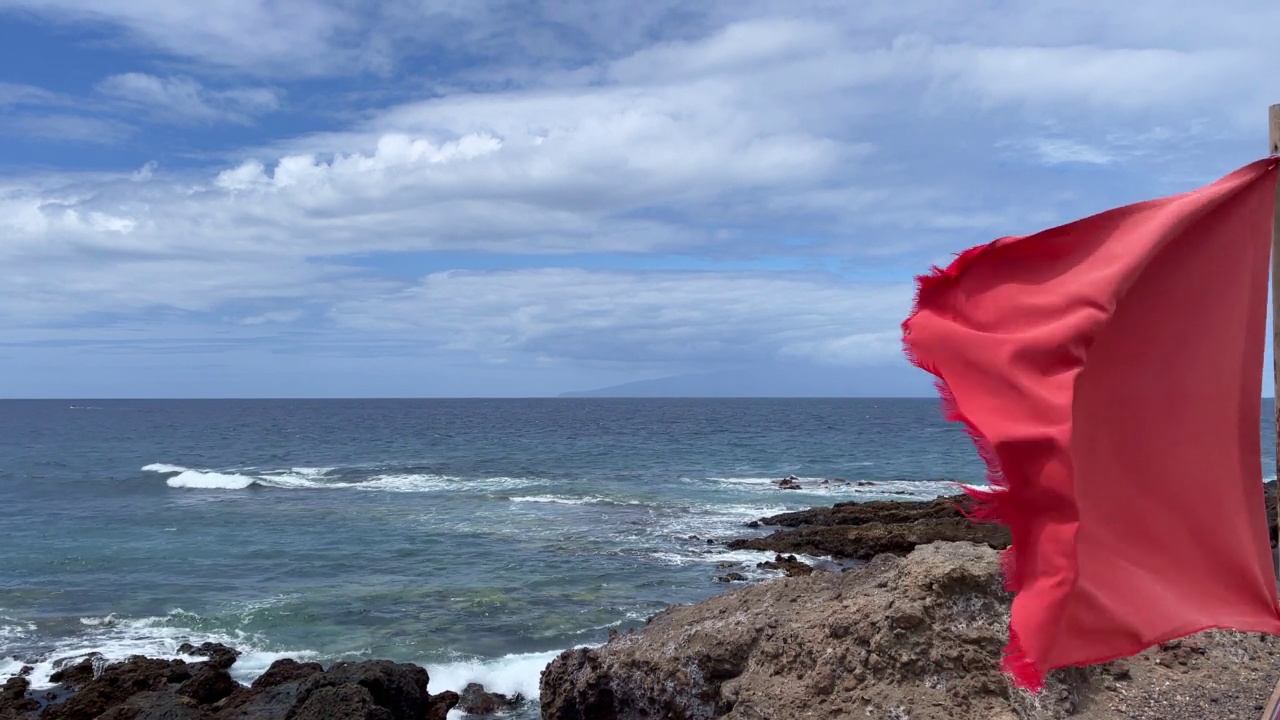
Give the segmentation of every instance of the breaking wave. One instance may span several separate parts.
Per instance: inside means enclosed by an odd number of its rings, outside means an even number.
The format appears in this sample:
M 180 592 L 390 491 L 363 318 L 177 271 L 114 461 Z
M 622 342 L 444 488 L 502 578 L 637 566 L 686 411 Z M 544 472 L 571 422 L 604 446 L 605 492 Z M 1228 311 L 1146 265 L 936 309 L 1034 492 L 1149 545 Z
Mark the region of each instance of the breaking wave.
M 165 480 L 168 487 L 209 490 L 241 490 L 254 486 L 284 489 L 350 489 L 372 491 L 414 493 L 466 490 L 480 492 L 490 492 L 515 489 L 540 484 L 540 480 L 510 477 L 468 478 L 435 474 L 413 473 L 385 474 L 356 479 L 348 479 L 332 476 L 333 468 L 318 468 L 300 467 L 283 470 L 258 471 L 249 469 L 231 470 L 195 469 L 163 463 L 155 463 L 142 467 L 143 471 L 171 475 Z

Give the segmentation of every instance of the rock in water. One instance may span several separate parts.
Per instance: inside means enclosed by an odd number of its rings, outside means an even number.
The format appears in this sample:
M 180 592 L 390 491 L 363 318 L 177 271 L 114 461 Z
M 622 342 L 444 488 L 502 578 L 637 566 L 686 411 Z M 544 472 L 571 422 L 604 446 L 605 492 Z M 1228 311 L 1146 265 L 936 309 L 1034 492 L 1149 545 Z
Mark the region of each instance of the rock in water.
M 781 556 L 783 555 L 776 555 L 774 560 L 758 563 L 757 567 L 761 569 L 775 570 L 784 572 L 788 577 L 803 576 L 811 574 L 815 571 L 813 567 L 799 560 L 793 555 Z
M 240 653 L 236 650 L 219 643 L 205 642 L 198 646 L 193 646 L 189 643 L 183 643 L 178 649 L 179 654 L 208 658 L 207 664 L 217 668 L 226 669 L 234 664 Z
M 792 475 L 777 481 L 776 485 L 779 489 L 788 490 L 798 490 L 802 489 L 798 478 Z
M 1034 698 L 1011 687 L 998 667 L 1007 632 L 1009 595 L 1002 589 L 997 551 L 976 543 L 941 542 L 920 546 L 906 556 L 882 555 L 854 571 L 780 579 L 734 590 L 695 605 L 672 607 L 656 616 L 639 632 L 618 636 L 600 648 L 566 651 L 548 666 L 540 679 L 543 720 L 641 720 L 659 718 L 746 720 L 804 718 L 909 718 L 913 720 L 1052 720 L 1071 718 L 1098 720 L 1149 720 L 1258 717 L 1275 682 L 1275 668 L 1280 666 L 1280 637 L 1219 631 L 1199 634 L 1181 644 L 1170 643 L 1125 661 L 1051 673 L 1044 693 Z
M 457 707 L 464 712 L 473 715 L 488 715 L 509 709 L 523 702 L 523 698 L 519 695 L 510 698 L 504 694 L 487 692 L 483 686 L 477 683 L 470 683 L 464 689 L 460 697 Z
M 426 720 L 447 720 L 448 716 L 450 710 L 457 706 L 460 700 L 458 693 L 451 691 L 445 691 L 430 698 L 428 710 L 426 716 Z

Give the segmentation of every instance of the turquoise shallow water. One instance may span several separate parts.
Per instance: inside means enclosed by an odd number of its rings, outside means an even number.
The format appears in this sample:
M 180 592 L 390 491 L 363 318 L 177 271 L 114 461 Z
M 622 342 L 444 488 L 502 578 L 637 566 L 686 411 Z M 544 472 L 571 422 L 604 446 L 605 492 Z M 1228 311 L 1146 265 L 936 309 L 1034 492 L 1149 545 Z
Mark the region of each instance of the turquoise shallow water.
M 86 653 L 171 655 L 183 641 L 220 640 L 249 651 L 236 670 L 247 681 L 281 655 L 321 659 L 380 657 L 423 663 L 432 671 L 434 692 L 478 680 L 497 690 L 534 694 L 541 665 L 563 648 L 602 642 L 611 628 L 626 629 L 673 602 L 693 602 L 725 589 L 715 578 L 718 563 L 735 562 L 755 578 L 762 554 L 727 552 L 705 540 L 745 536 L 744 523 L 765 514 L 846 500 L 925 498 L 951 491 L 950 481 L 981 482 L 982 468 L 962 432 L 941 420 L 933 400 L 566 400 L 242 401 L 0 401 L 0 526 L 6 539 L 0 566 L 0 680 L 24 663 L 37 664 L 37 685 L 58 662 Z M 803 491 L 777 491 L 772 482 L 789 474 L 802 478 Z M 823 487 L 818 481 L 836 477 L 875 483 L 866 487 Z

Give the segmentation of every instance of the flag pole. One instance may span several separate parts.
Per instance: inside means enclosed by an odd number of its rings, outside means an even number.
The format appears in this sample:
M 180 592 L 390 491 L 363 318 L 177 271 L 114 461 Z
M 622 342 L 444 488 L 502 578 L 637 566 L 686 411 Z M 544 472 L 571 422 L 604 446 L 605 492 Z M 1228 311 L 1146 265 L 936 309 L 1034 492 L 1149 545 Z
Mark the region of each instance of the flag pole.
M 1277 188 L 1276 207 L 1273 211 L 1271 258 L 1272 328 L 1273 379 L 1276 388 L 1280 388 L 1280 322 L 1277 322 L 1277 311 L 1280 311 L 1280 184 Z M 1278 520 L 1278 534 L 1280 534 L 1280 392 L 1272 392 L 1276 397 L 1274 402 L 1275 438 L 1275 469 L 1277 493 L 1276 512 Z M 1280 104 L 1274 104 L 1269 107 L 1269 152 L 1271 156 L 1280 155 Z
M 1280 308 L 1280 185 L 1278 185 L 1273 216 L 1271 255 L 1272 329 L 1273 377 L 1275 385 L 1280 389 L 1280 324 L 1277 320 L 1277 312 Z M 1275 461 L 1277 497 L 1275 513 L 1280 522 L 1280 392 L 1272 392 L 1276 397 L 1274 401 L 1275 437 L 1276 460 Z M 1274 104 L 1269 107 L 1269 152 L 1271 156 L 1280 156 L 1280 104 Z M 1277 720 L 1280 716 L 1280 682 L 1275 687 L 1264 709 L 1262 720 Z

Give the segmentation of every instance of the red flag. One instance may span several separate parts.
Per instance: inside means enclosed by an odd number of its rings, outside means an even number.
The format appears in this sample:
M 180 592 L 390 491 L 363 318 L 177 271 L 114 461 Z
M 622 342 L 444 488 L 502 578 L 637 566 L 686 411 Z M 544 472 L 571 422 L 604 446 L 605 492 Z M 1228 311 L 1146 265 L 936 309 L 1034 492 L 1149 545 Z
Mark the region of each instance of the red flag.
M 973 490 L 973 518 L 1009 525 L 1014 545 L 1002 556 L 1005 580 L 1014 597 L 1004 668 L 1020 687 L 1038 690 L 1052 668 L 1095 664 L 1135 654 L 1152 645 L 1215 627 L 1280 634 L 1280 616 L 1264 507 L 1259 430 L 1271 228 L 1279 161 L 1273 157 L 1247 165 L 1215 183 L 1188 193 L 1126 206 L 1026 237 L 1007 237 L 961 253 L 949 267 L 918 278 L 917 306 L 903 325 L 905 350 L 914 364 L 937 376 L 947 418 L 963 423 L 989 466 L 989 490 Z

